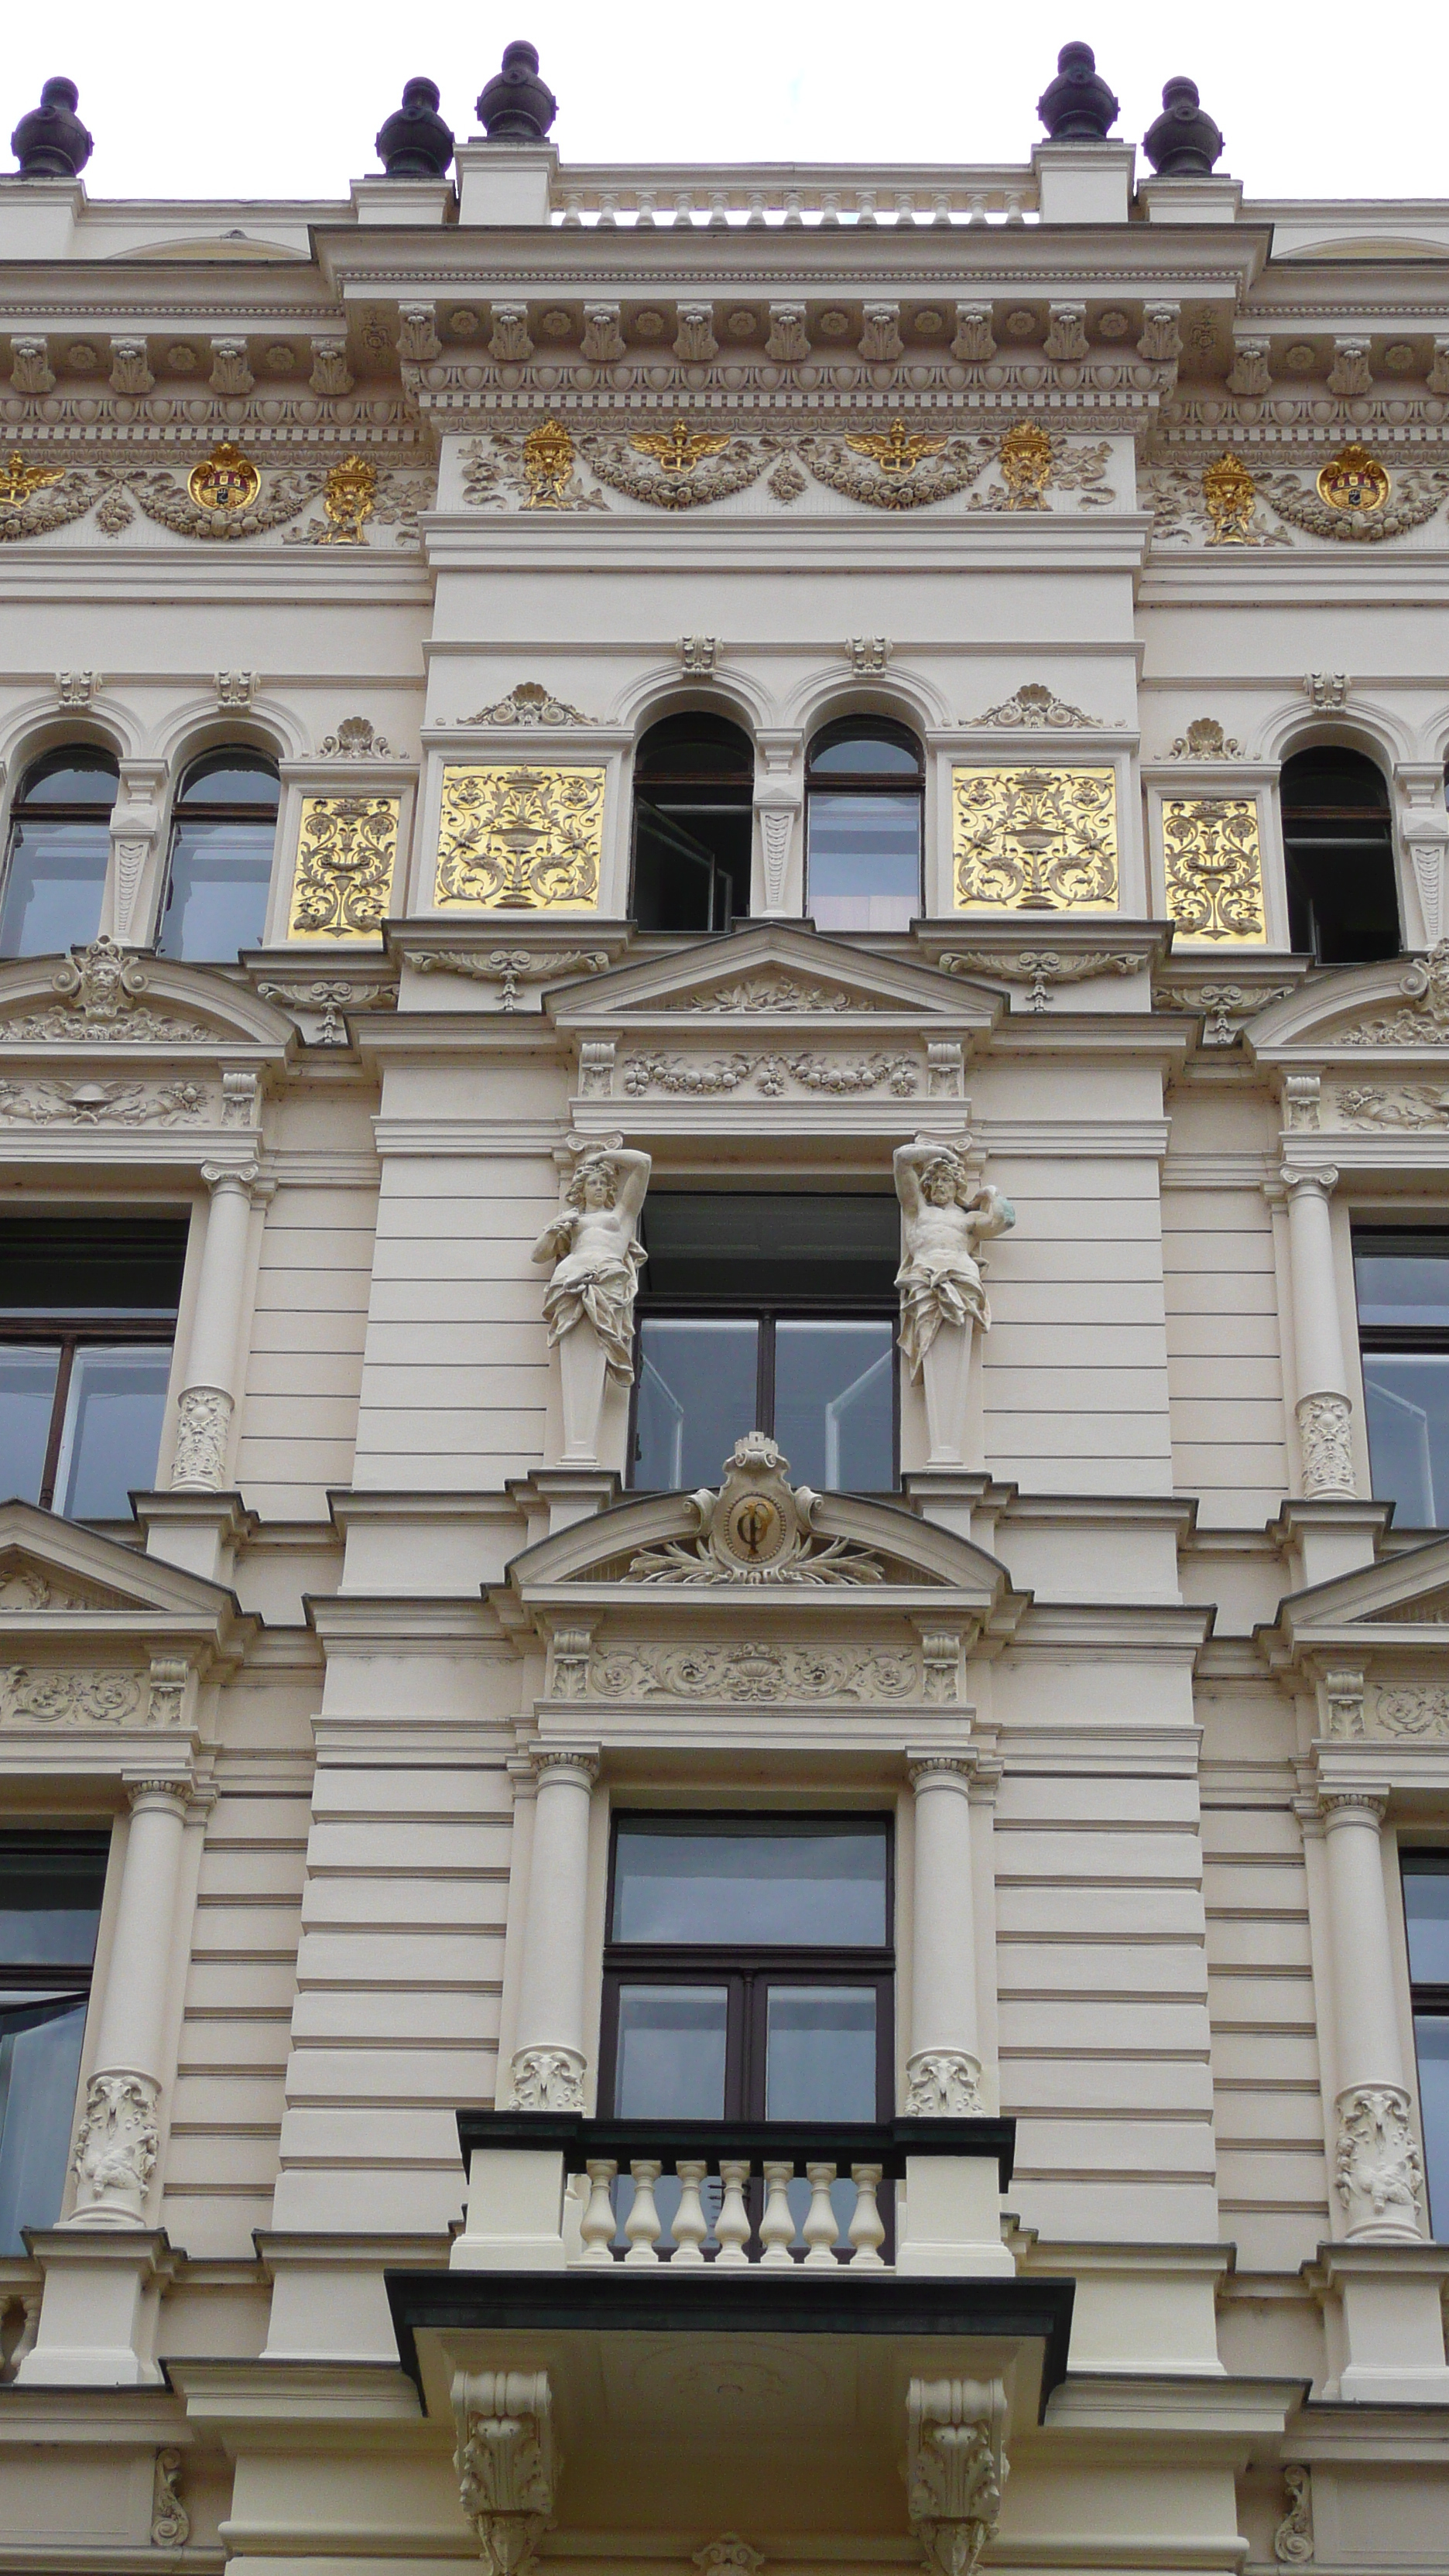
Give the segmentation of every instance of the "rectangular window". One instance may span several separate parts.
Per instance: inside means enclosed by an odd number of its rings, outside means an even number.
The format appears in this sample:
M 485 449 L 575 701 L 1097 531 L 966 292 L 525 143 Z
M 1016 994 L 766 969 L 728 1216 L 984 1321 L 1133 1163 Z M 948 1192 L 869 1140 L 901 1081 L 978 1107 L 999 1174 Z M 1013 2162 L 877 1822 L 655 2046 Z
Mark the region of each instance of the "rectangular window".
M 1449 2238 L 1449 1852 L 1408 1850 L 1402 1853 L 1402 1874 L 1423 2137 L 1432 2233 L 1439 2239 Z
M 0 1491 L 78 1519 L 128 1518 L 130 1492 L 154 1484 L 188 1231 L 184 1220 L 126 1218 L 82 1220 L 0 1217 Z
M 109 1840 L 104 1833 L 0 1831 L 0 2257 L 25 2253 L 22 2228 L 53 2226 L 61 2206 Z
M 1366 1416 L 1374 1497 L 1394 1502 L 1397 1529 L 1449 1526 L 1449 1232 L 1416 1229 L 1397 1232 L 1357 1232 L 1353 1241 Z
M 640 1298 L 631 1482 L 640 1489 L 687 1490 L 716 1482 L 735 1441 L 754 1428 L 772 1434 L 789 1460 L 792 1479 L 824 1490 L 889 1491 L 897 1481 L 896 1269 L 899 1261 L 899 1217 L 895 1197 L 721 1193 L 660 1193 L 645 1204 L 643 1235 L 649 1259 Z

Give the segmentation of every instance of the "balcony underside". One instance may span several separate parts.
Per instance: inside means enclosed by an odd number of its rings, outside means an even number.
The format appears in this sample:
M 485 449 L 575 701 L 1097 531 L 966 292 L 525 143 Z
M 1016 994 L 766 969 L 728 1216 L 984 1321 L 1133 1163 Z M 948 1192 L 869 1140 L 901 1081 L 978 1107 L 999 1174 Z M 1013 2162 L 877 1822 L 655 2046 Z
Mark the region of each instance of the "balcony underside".
M 1068 2279 L 954 2279 L 784 2275 L 682 2277 L 617 2268 L 606 2273 L 389 2273 L 387 2283 L 400 2353 L 432 2420 L 450 2422 L 456 2373 L 547 2372 L 561 2469 L 555 2520 L 566 2530 L 662 2532 L 716 2517 L 729 2497 L 728 2519 L 770 2529 L 904 2537 L 907 2395 L 911 2380 L 1003 2382 L 1013 2429 L 1035 2424 L 1065 2370 L 1074 2284 Z

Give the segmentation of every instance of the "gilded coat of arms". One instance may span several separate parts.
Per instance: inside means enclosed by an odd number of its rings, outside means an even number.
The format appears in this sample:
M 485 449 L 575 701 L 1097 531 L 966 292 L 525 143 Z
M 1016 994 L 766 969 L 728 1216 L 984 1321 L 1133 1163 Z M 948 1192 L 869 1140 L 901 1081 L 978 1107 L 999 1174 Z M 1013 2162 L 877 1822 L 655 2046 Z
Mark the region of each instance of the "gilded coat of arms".
M 257 499 L 261 485 L 260 471 L 233 442 L 218 443 L 208 457 L 195 466 L 188 478 L 187 489 L 195 506 L 206 511 L 230 513 L 244 509 Z

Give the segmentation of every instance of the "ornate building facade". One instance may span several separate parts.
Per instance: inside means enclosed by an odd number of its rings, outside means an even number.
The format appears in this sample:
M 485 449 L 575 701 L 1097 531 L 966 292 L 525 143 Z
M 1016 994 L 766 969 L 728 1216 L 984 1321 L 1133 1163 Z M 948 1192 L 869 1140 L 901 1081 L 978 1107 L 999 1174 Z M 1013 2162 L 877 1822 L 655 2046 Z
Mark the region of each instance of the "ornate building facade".
M 0 760 L 0 2569 L 127 2570 L 702 2570 L 1443 2568 L 1449 2224 L 1449 814 L 1449 208 L 1245 199 L 1191 83 L 1172 82 L 1140 163 L 1085 48 L 1067 47 L 1028 158 L 1003 168 L 570 167 L 531 48 L 512 46 L 456 153 L 431 83 L 414 82 L 346 203 L 92 201 L 74 89 L 50 82 L 0 186 Z

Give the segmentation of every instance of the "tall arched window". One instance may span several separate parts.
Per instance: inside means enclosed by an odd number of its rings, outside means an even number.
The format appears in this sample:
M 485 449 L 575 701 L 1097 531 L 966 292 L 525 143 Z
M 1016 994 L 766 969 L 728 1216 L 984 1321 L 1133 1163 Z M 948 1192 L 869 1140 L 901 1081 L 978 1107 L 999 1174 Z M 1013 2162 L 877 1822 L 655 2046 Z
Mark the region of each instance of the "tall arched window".
M 643 737 L 636 756 L 634 794 L 634 918 L 642 930 L 721 931 L 749 913 L 754 755 L 748 736 L 728 719 L 707 714 L 689 714 L 662 720 Z
M 54 953 L 93 941 L 98 931 L 110 849 L 110 816 L 118 790 L 118 764 L 108 752 L 83 744 L 53 751 L 36 762 L 25 775 L 12 814 L 3 903 L 0 907 L 0 955 L 8 957 Z
M 1402 947 L 1388 793 L 1383 775 L 1371 761 L 1351 749 L 1321 744 L 1292 755 L 1283 765 L 1280 784 L 1291 943 L 1325 965 L 1373 961 L 1397 955 Z
M 203 961 L 229 961 L 262 941 L 273 862 L 279 790 L 276 766 L 263 755 L 242 748 L 226 748 L 207 754 L 187 771 L 174 810 L 167 888 L 157 940 L 158 951 L 171 957 Z
M 826 727 L 811 743 L 807 765 L 807 909 L 820 930 L 894 931 L 907 929 L 921 908 L 921 869 L 923 774 L 920 744 L 904 726 L 882 719 L 849 718 Z

